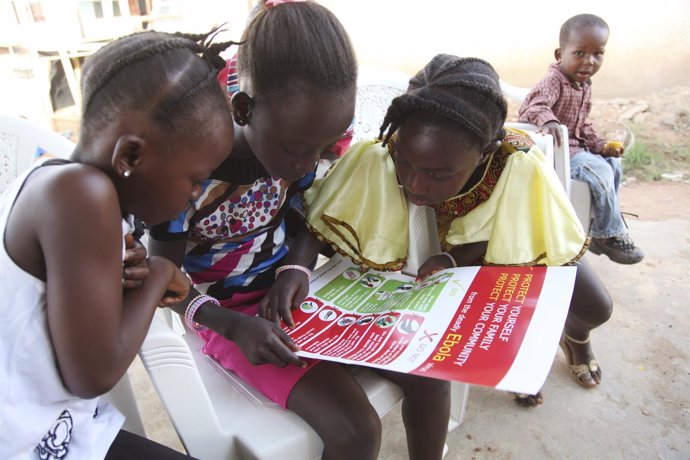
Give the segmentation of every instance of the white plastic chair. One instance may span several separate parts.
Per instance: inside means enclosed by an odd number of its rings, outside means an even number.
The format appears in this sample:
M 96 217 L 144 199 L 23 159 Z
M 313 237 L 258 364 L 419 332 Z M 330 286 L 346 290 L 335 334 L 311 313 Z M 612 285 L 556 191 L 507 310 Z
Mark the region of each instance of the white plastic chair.
M 521 129 L 528 132 L 537 145 L 546 153 L 545 149 L 550 144 L 550 149 L 553 153 L 553 164 L 557 174 L 585 231 L 589 232 L 591 225 L 591 194 L 588 184 L 570 177 L 570 157 L 568 141 L 568 130 L 565 125 L 561 125 L 561 146 L 557 145 L 551 135 L 539 133 L 538 127 L 534 125 L 525 123 L 507 123 L 506 126 Z M 500 83 L 504 96 L 512 98 L 518 102 L 523 102 L 530 89 L 515 86 L 501 80 Z
M 205 459 L 307 460 L 320 458 L 324 446 L 317 434 L 297 415 L 280 407 L 258 392 L 233 373 L 224 369 L 215 361 L 201 352 L 204 343 L 196 334 L 188 332 L 177 315 L 173 315 L 170 321 L 159 315 L 155 317 L 140 353 L 140 357 L 172 422 L 185 448 L 190 455 Z M 440 252 L 433 210 L 410 205 L 410 256 L 405 272 L 415 275 L 419 264 L 431 255 Z M 381 418 L 402 399 L 401 390 L 394 384 L 365 368 L 357 368 L 354 374 Z M 450 429 L 456 428 L 461 423 L 466 403 L 468 385 L 453 383 L 451 410 Z
M 434 209 L 426 206 L 421 207 L 408 203 L 409 240 L 407 260 L 402 272 L 410 276 L 416 276 L 419 268 L 430 256 L 440 254 L 441 250 Z M 457 382 L 451 382 L 451 407 L 448 428 L 449 432 L 460 426 L 463 420 L 470 388 L 469 384 Z
M 353 142 L 364 139 L 370 139 L 379 136 L 379 130 L 392 99 L 406 92 L 408 87 L 411 76 L 398 70 L 382 66 L 368 65 L 361 65 L 359 69 L 354 133 Z M 418 267 L 431 256 L 441 252 L 434 212 L 431 208 L 409 205 L 410 237 L 408 261 L 403 272 L 412 276 L 416 276 Z M 464 416 L 469 390 L 469 384 L 454 382 L 451 385 L 451 414 L 449 422 L 449 431 L 458 427 L 461 423 Z
M 308 460 L 320 458 L 323 447 L 321 440 L 308 424 L 293 412 L 285 410 L 262 395 L 230 371 L 225 370 L 213 360 L 202 353 L 203 341 L 193 333 L 178 334 L 161 317 L 155 317 L 140 353 L 140 357 L 172 422 L 185 448 L 190 455 L 205 459 L 282 459 Z M 401 398 L 401 390 L 367 369 L 360 369 L 355 376 L 381 417 L 391 410 Z M 182 327 L 174 315 L 175 328 Z
M 202 341 L 194 333 L 189 335 L 176 314 L 171 319 L 155 318 L 141 351 L 140 356 L 183 444 L 190 455 L 206 459 L 315 459 L 321 456 L 323 445 L 316 433 L 298 416 L 277 406 L 231 372 L 225 370 L 213 360 L 201 353 Z M 354 141 L 376 137 L 387 108 L 393 98 L 407 90 L 408 75 L 389 69 L 365 66 L 360 69 Z M 433 210 L 410 205 L 410 253 L 406 273 L 415 274 L 419 265 L 431 255 L 440 252 Z M 359 368 L 354 375 L 381 417 L 396 405 L 402 397 L 400 388 L 367 369 Z M 448 430 L 460 426 L 466 405 L 468 385 L 454 383 L 452 387 L 451 417 Z
M 36 152 L 43 151 L 60 158 L 68 158 L 74 149 L 74 144 L 68 139 L 49 129 L 45 128 L 25 119 L 10 115 L 0 114 L 0 192 L 21 173 L 30 167 L 35 159 Z M 144 436 L 145 434 L 130 382 L 126 373 L 115 387 L 108 393 L 104 397 L 116 406 L 126 417 L 124 428 L 131 432 Z
M 3 147 L 0 153 L 0 192 L 20 174 L 31 166 L 39 149 L 58 157 L 68 158 L 74 148 L 74 144 L 64 137 L 53 131 L 38 125 L 25 119 L 10 115 L 0 114 L 0 142 Z
M 411 77 L 405 73 L 391 68 L 371 65 L 360 65 L 357 86 L 357 95 L 355 117 L 355 124 L 352 143 L 365 139 L 370 139 L 378 137 L 381 124 L 392 99 L 404 93 L 407 89 Z

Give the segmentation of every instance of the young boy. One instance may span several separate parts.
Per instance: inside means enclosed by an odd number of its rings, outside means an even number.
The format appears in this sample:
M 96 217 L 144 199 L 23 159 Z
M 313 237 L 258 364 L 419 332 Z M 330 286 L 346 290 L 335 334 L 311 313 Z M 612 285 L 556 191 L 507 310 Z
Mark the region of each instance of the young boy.
M 645 256 L 629 237 L 619 207 L 618 191 L 622 174 L 621 156 L 624 149 L 618 142 L 607 142 L 599 137 L 587 119 L 591 108 L 591 78 L 601 67 L 609 34 L 609 27 L 603 19 L 591 14 L 580 14 L 569 19 L 560 27 L 559 46 L 555 51 L 556 63 L 551 64 L 545 77 L 530 91 L 519 110 L 519 121 L 535 124 L 544 131 L 552 134 L 559 144 L 565 140 L 560 139 L 559 123 L 567 126 L 569 135 L 571 177 L 589 184 L 592 196 L 593 216 L 590 251 L 597 255 L 604 254 L 615 262 L 623 264 L 636 264 Z

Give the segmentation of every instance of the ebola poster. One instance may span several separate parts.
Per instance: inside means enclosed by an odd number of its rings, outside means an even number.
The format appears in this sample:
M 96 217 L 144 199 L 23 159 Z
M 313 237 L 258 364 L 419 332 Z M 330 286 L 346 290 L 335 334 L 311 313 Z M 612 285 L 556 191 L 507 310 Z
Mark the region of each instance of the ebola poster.
M 308 297 L 293 312 L 295 328 L 285 330 L 301 348 L 300 356 L 366 366 L 530 394 L 536 393 L 542 386 L 550 369 L 564 324 L 572 293 L 576 267 L 462 267 L 440 271 L 419 282 L 404 274 L 366 270 L 343 258 L 335 257 L 313 273 Z

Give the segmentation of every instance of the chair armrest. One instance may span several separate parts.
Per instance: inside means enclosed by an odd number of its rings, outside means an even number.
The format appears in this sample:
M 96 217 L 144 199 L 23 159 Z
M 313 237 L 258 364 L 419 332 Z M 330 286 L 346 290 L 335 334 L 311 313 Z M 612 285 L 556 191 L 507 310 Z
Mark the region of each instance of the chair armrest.
M 567 126 L 560 124 L 561 138 L 562 141 L 560 146 L 554 142 L 554 167 L 559 178 L 564 186 L 566 193 L 570 198 L 571 194 L 571 187 L 569 154 L 568 133 Z
M 138 354 L 146 368 L 160 398 L 166 409 L 177 432 L 187 435 L 181 440 L 187 449 L 186 439 L 195 439 L 201 442 L 212 442 L 221 436 L 221 428 L 213 406 L 200 375 L 190 349 L 183 337 L 176 333 L 159 318 L 154 316 L 149 332 Z
M 408 251 L 406 263 L 401 272 L 407 275 L 416 277 L 419 268 L 430 256 L 442 253 L 438 236 L 438 232 L 434 210 L 427 206 L 417 206 L 408 202 Z

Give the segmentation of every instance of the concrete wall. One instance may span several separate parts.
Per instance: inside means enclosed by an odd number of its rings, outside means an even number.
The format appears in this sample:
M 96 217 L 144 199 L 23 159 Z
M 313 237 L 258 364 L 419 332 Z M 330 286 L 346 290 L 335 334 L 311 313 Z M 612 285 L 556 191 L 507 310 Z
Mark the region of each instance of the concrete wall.
M 490 61 L 505 80 L 520 86 L 532 86 L 544 73 L 548 64 L 553 61 L 553 51 L 557 47 L 560 26 L 567 18 L 580 13 L 597 14 L 607 21 L 611 30 L 604 66 L 594 78 L 595 97 L 630 97 L 671 86 L 690 84 L 690 0 L 658 0 L 638 6 L 618 0 L 581 0 L 577 2 L 526 0 L 519 2 L 484 0 L 469 2 L 458 0 L 319 0 L 340 18 L 351 35 L 361 62 L 389 65 L 411 73 L 421 68 L 434 55 L 441 52 L 465 56 L 478 56 Z

